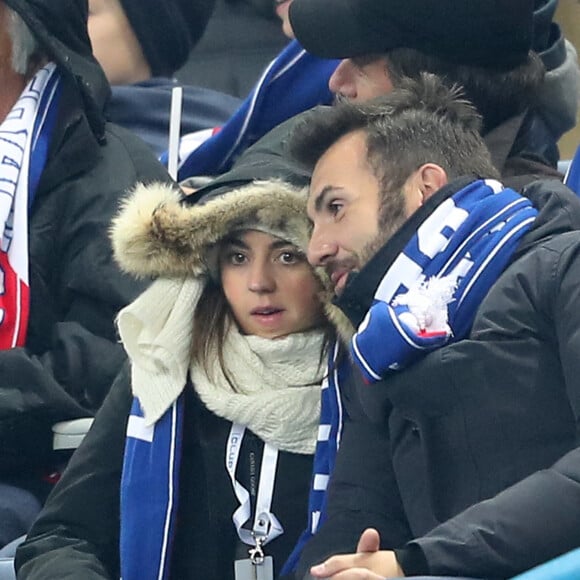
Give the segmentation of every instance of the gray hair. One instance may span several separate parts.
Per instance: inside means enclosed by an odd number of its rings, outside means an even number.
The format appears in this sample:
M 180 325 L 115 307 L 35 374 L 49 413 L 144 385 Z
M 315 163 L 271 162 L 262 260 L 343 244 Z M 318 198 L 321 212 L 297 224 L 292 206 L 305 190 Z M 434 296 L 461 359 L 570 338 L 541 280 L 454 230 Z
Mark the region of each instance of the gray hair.
M 20 16 L 20 15 L 8 7 L 8 33 L 11 39 L 12 45 L 12 69 L 16 72 L 25 76 L 28 72 L 31 59 L 38 51 L 38 44 L 27 25 Z

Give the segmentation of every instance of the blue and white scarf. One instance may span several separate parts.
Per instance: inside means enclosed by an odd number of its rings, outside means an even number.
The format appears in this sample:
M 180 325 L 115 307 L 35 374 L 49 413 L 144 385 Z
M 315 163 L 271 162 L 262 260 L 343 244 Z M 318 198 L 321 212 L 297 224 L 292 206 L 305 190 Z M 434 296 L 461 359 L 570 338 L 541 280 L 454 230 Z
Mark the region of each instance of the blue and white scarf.
M 0 126 L 0 350 L 25 345 L 29 308 L 29 284 L 28 215 L 33 203 L 37 187 L 47 159 L 48 150 L 58 109 L 60 77 L 55 65 L 51 63 L 38 71 L 30 81 Z
M 428 352 L 465 337 L 470 330 L 479 304 L 509 262 L 522 237 L 531 227 L 537 213 L 528 199 L 492 180 L 480 181 L 472 183 L 444 201 L 426 218 L 384 275 L 375 293 L 373 303 L 351 342 L 351 353 L 365 380 L 369 383 L 378 381 L 390 372 L 404 368 Z
M 121 577 L 125 580 L 162 580 L 169 577 L 173 541 L 178 499 L 178 492 L 184 407 L 184 395 L 182 394 L 154 425 L 146 425 L 138 399 L 134 400 L 127 426 L 127 436 L 121 486 L 121 530 L 120 535 Z
M 321 412 L 319 429 L 313 464 L 313 473 L 308 504 L 308 525 L 301 535 L 281 571 L 281 575 L 286 575 L 294 571 L 298 563 L 303 547 L 316 532 L 321 523 L 326 519 L 326 492 L 330 477 L 334 469 L 336 456 L 339 448 L 345 416 L 342 404 L 340 385 L 344 383 L 350 370 L 350 361 L 346 353 L 341 351 L 341 344 L 337 341 L 329 350 L 328 363 L 328 374 L 322 384 L 321 399 Z
M 465 337 L 469 333 L 478 305 L 509 262 L 522 236 L 530 229 L 537 214 L 530 201 L 496 181 L 474 181 L 440 204 L 424 221 L 385 274 L 376 292 L 372 307 L 351 341 L 351 354 L 367 381 L 375 382 L 384 374 L 404 367 L 430 351 Z M 282 574 L 288 574 L 295 570 L 303 548 L 325 518 L 327 483 L 332 473 L 340 441 L 344 417 L 340 396 L 340 384 L 344 384 L 351 362 L 349 358 L 338 359 L 336 348 L 329 362 L 330 373 L 327 388 L 322 391 L 321 426 L 314 461 L 314 474 L 309 499 L 309 524 L 283 568 Z M 429 306 L 444 307 L 444 320 L 440 312 L 430 310 Z M 417 299 L 404 299 L 412 290 Z
M 182 180 L 192 176 L 217 175 L 229 170 L 236 159 L 243 151 L 279 124 L 297 114 L 321 104 L 330 104 L 334 98 L 328 87 L 328 81 L 339 61 L 321 59 L 307 53 L 296 41 L 292 41 L 272 62 L 265 71 L 254 89 L 236 112 L 218 132 L 208 130 L 184 136 L 180 142 L 178 180 Z M 168 155 L 164 154 L 161 158 L 166 164 Z

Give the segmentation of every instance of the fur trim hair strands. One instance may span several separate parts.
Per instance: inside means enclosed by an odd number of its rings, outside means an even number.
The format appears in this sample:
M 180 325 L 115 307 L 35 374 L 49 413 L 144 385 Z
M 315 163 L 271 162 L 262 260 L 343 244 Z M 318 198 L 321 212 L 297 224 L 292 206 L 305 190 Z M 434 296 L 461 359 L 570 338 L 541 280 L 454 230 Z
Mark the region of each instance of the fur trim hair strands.
M 250 184 L 218 197 L 213 198 L 205 204 L 185 205 L 181 194 L 167 185 L 159 184 L 137 187 L 125 203 L 121 213 L 113 222 L 112 237 L 115 256 L 122 269 L 131 274 L 141 277 L 206 275 L 211 271 L 208 262 L 211 247 L 233 231 L 255 227 L 286 239 L 301 249 L 306 249 L 311 229 L 306 218 L 306 193 L 279 181 L 261 181 Z M 264 196 L 268 196 L 268 204 L 264 204 Z

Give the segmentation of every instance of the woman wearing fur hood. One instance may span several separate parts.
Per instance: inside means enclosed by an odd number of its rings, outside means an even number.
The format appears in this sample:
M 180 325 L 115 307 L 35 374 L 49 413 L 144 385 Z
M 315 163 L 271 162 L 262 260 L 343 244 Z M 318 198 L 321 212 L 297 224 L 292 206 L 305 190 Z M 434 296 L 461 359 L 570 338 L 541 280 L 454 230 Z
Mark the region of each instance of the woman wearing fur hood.
M 66 577 L 143 579 L 152 578 L 239 580 L 276 577 L 307 522 L 307 503 L 319 423 L 321 390 L 329 326 L 321 304 L 322 286 L 303 254 L 310 233 L 303 191 L 280 181 L 253 182 L 223 194 L 211 193 L 192 205 L 170 188 L 156 185 L 137 189 L 114 222 L 112 234 L 116 258 L 124 270 L 137 276 L 157 278 L 146 291 L 118 315 L 118 328 L 131 365 L 118 379 L 94 423 L 17 556 L 18 578 Z

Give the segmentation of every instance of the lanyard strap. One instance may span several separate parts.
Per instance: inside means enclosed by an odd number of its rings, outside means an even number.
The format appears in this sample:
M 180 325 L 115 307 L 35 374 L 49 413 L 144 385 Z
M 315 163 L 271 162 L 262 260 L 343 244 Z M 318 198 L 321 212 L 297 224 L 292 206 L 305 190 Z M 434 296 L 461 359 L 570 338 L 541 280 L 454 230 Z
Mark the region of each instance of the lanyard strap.
M 250 546 L 263 545 L 274 539 L 283 533 L 283 529 L 279 521 L 271 511 L 278 455 L 278 450 L 267 443 L 264 443 L 254 521 L 252 531 L 248 530 L 242 527 L 251 517 L 250 493 L 236 478 L 235 474 L 237 469 L 240 451 L 245 431 L 245 426 L 234 423 L 231 427 L 226 447 L 226 467 L 236 496 L 240 504 L 233 514 L 232 519 L 239 537 L 241 541 Z

